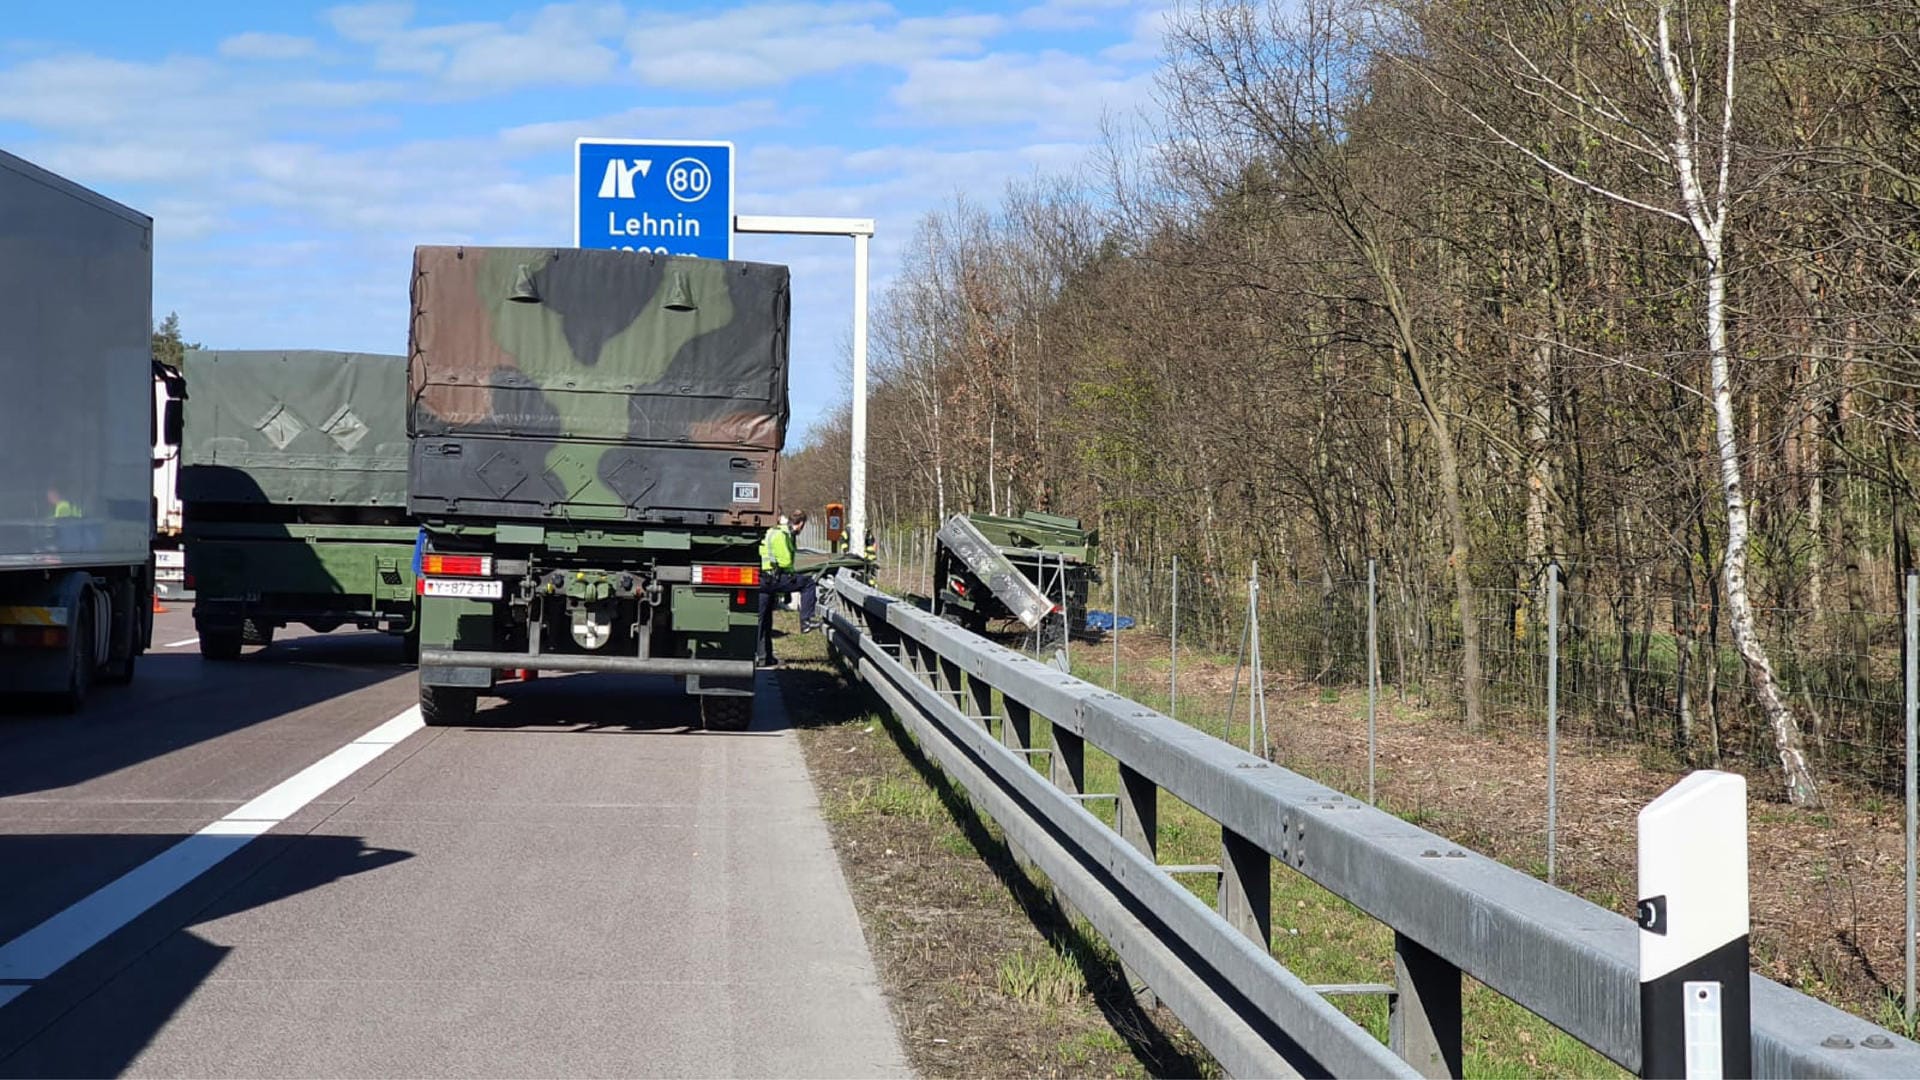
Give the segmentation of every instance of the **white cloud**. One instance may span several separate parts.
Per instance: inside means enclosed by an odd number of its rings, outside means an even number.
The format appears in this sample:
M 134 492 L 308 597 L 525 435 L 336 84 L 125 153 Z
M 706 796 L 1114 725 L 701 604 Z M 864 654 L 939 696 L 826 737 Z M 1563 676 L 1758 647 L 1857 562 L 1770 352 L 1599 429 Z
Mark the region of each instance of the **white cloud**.
M 326 15 L 331 26 L 344 41 L 371 48 L 374 67 L 383 70 L 432 76 L 451 88 L 469 92 L 503 91 L 531 85 L 581 85 L 607 81 L 617 70 L 620 54 L 603 42 L 617 39 L 627 22 L 618 3 L 590 2 L 550 4 L 530 14 L 499 22 L 470 22 L 412 26 L 414 10 L 409 3 L 373 3 L 332 8 Z
M 686 89 L 737 89 L 779 85 L 799 78 L 868 65 L 900 66 L 919 58 L 974 54 L 1006 24 L 996 15 L 962 15 L 898 19 L 886 5 L 863 3 L 779 3 L 756 5 L 690 18 L 651 14 L 641 17 L 626 38 L 633 68 L 648 84 Z
M 1136 0 L 1043 0 L 1043 2 L 1023 10 L 1016 15 L 1015 22 L 1022 27 L 1043 30 L 1063 30 L 1084 29 L 1100 25 L 1114 10 L 1134 7 Z
M 1173 7 L 1155 6 L 1139 12 L 1134 19 L 1129 40 L 1105 49 L 1100 55 L 1105 59 L 1116 62 L 1156 61 L 1163 55 L 1165 36 L 1177 16 Z
M 512 127 L 501 132 L 498 139 L 505 150 L 513 156 L 536 154 L 570 154 L 573 142 L 580 137 L 722 139 L 789 123 L 787 115 L 776 100 L 763 98 L 713 105 L 689 106 L 642 106 L 590 119 L 549 121 Z
M 294 60 L 313 55 L 317 46 L 311 38 L 277 33 L 259 32 L 245 32 L 228 37 L 219 43 L 218 50 L 221 55 L 234 59 L 276 61 Z
M 907 79 L 892 91 L 891 97 L 913 123 L 944 125 L 1032 125 L 1042 132 L 1089 131 L 1106 112 L 1125 110 L 1145 99 L 1152 86 L 1150 75 L 1127 75 L 1119 69 L 1064 52 L 1050 51 L 1036 55 L 1000 53 L 969 60 L 927 60 L 909 66 Z

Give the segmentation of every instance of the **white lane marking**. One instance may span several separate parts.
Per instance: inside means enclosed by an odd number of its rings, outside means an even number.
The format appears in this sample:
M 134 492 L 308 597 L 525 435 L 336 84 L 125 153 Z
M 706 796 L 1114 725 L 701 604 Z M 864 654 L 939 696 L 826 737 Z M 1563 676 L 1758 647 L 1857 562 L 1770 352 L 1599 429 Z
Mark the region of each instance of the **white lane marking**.
M 45 978 L 339 783 L 423 726 L 417 706 L 409 708 L 109 884 L 0 947 L 0 980 L 39 980 Z M 0 986 L 0 1007 L 19 996 L 27 987 Z
M 163 647 L 168 648 L 179 648 L 195 644 L 199 641 L 199 636 L 165 644 Z
M 259 821 L 277 822 L 291 815 L 390 748 L 392 743 L 373 744 L 354 742 L 343 747 L 265 792 L 228 815 L 227 820 L 252 822 Z

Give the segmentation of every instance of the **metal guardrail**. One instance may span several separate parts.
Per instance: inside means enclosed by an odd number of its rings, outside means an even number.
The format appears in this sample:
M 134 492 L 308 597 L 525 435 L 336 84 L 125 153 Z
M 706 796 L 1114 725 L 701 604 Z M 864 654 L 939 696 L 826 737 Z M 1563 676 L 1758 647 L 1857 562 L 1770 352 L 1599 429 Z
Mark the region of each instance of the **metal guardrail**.
M 831 642 L 1006 836 L 1233 1075 L 1458 1076 L 1461 1068 L 1461 977 L 1471 975 L 1632 1072 L 1640 1069 L 1638 929 L 1632 921 L 1103 689 L 976 636 L 841 573 L 828 614 Z M 1333 1006 L 1271 957 L 1270 874 L 1275 858 L 1392 928 L 1395 944 L 1390 1050 Z M 1757 975 L 1751 977 L 1753 1066 L 1758 1077 L 1920 1076 L 1920 1044 Z M 1224 845 L 1217 868 L 1157 865 L 1157 798 L 1161 788 L 1221 824 Z M 1119 762 L 1120 786 L 1114 829 L 1086 810 L 1084 754 L 1090 744 Z M 1169 871 L 1219 873 L 1220 909 L 1209 908 L 1173 878 Z M 1033 748 L 1034 722 L 1051 724 L 1051 747 Z

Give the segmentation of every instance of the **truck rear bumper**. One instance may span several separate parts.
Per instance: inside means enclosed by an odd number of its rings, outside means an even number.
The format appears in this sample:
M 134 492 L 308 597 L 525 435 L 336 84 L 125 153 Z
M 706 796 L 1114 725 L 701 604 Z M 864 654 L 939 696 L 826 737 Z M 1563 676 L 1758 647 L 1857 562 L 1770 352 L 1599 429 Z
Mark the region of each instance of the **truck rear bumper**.
M 751 660 L 699 659 L 664 657 L 648 658 L 551 653 L 534 654 L 511 652 L 473 651 L 437 648 L 421 648 L 418 662 L 421 667 L 452 667 L 707 676 L 753 678 L 755 667 Z

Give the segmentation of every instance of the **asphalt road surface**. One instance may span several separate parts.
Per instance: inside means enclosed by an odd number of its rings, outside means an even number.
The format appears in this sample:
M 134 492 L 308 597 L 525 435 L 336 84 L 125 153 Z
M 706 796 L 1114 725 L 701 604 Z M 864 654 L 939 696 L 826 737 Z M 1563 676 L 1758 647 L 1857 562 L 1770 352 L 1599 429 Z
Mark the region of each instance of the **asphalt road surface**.
M 908 1071 L 798 748 L 769 682 L 750 733 L 700 733 L 694 709 L 670 681 L 600 676 L 553 678 L 510 688 L 468 728 L 421 729 L 412 670 L 400 664 L 398 640 L 373 634 L 290 635 L 229 665 L 199 658 L 185 604 L 157 617 L 155 644 L 130 687 L 99 690 L 78 717 L 0 712 L 0 1075 L 326 1076 L 903 1075 Z

